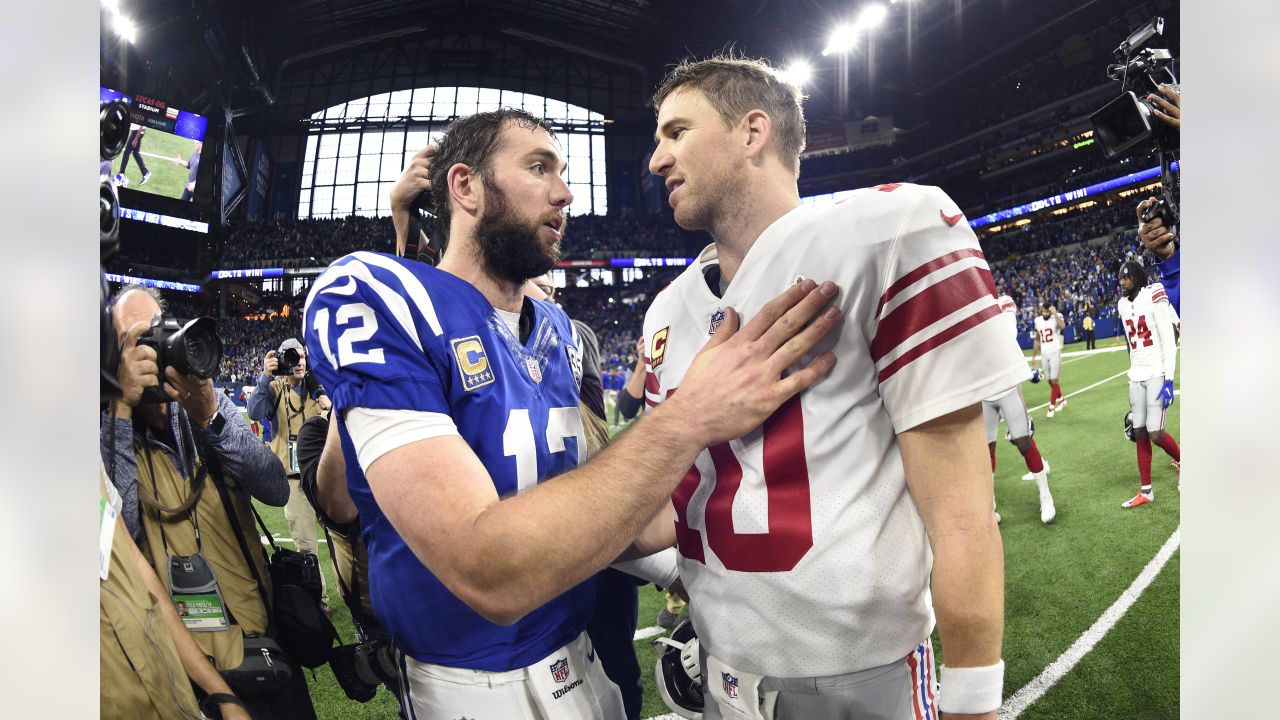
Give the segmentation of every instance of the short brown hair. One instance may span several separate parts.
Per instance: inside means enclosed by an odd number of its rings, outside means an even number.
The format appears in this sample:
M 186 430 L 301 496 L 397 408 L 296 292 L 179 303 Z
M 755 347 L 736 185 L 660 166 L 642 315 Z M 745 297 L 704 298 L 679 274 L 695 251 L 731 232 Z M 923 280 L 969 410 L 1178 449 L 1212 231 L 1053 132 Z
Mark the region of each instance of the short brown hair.
M 652 103 L 656 114 L 667 97 L 675 91 L 688 88 L 700 91 L 719 114 L 726 127 L 732 127 L 753 109 L 761 109 L 769 115 L 777 141 L 777 149 L 784 162 L 791 162 L 798 175 L 799 158 L 805 147 L 805 122 L 802 104 L 804 96 L 798 87 L 780 79 L 772 66 L 766 60 L 722 54 L 697 61 L 684 59 L 668 73 L 656 91 Z

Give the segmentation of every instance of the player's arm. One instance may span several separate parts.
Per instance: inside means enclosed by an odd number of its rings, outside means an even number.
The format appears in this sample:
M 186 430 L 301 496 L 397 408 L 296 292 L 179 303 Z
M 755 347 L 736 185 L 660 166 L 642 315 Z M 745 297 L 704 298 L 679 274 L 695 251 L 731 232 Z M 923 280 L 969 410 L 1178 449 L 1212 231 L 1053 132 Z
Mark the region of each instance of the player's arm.
M 1166 381 L 1173 381 L 1176 368 L 1176 330 L 1171 306 L 1166 297 L 1162 296 L 1160 300 L 1153 303 L 1153 309 L 1154 331 L 1157 336 L 1162 356 L 1162 366 Z
M 207 694 L 220 694 L 233 695 L 232 690 L 201 649 L 185 626 L 155 572 L 132 540 L 126 537 L 126 541 L 138 571 L 148 591 L 157 601 L 157 606 L 163 621 L 173 640 L 186 675 Z M 219 707 L 223 718 L 230 720 L 246 719 L 250 716 L 243 708 L 232 703 L 220 703 Z M 123 521 L 118 517 L 116 521 L 123 528 Z
M 972 668 L 992 666 L 1000 662 L 1003 631 L 1004 571 L 1002 543 L 991 508 L 992 485 L 980 405 L 973 405 L 916 426 L 897 435 L 909 489 L 924 522 L 933 553 L 932 596 L 947 668 Z M 947 718 L 995 718 L 995 711 L 984 715 L 947 714 Z
M 623 562 L 660 552 L 675 545 L 676 541 L 675 530 L 675 522 L 676 516 L 672 503 L 668 500 L 648 522 L 632 543 L 617 560 Z
M 623 390 L 616 399 L 621 415 L 628 419 L 634 418 L 643 404 L 647 369 L 645 358 L 644 338 L 642 337 L 636 344 L 637 359 L 632 372 Z
M 1033 346 L 1033 350 L 1031 359 L 1034 364 L 1040 352 L 1041 347 L 1039 333 L 1038 329 L 1033 328 L 1034 332 Z
M 390 195 L 390 206 L 396 237 L 396 247 L 398 252 L 407 247 L 410 228 L 410 215 L 413 201 L 421 194 L 430 190 L 430 180 L 429 176 L 430 160 L 438 147 L 434 145 L 428 145 L 414 155 L 391 190 Z M 423 234 L 419 241 L 425 245 L 426 238 Z
M 583 581 L 618 558 L 665 503 L 702 448 L 741 436 L 758 426 L 787 399 L 816 382 L 832 368 L 836 358 L 828 352 L 799 371 L 783 377 L 837 322 L 838 311 L 828 306 L 833 298 L 808 281 L 781 294 L 740 330 L 736 313 L 729 312 L 724 326 L 694 359 L 679 394 L 663 403 L 586 464 L 513 497 L 499 498 L 483 464 L 463 439 L 455 435 L 419 440 L 385 453 L 370 462 L 365 474 L 376 501 L 413 552 L 454 594 L 493 623 L 510 624 Z M 726 399 L 723 387 L 739 388 Z

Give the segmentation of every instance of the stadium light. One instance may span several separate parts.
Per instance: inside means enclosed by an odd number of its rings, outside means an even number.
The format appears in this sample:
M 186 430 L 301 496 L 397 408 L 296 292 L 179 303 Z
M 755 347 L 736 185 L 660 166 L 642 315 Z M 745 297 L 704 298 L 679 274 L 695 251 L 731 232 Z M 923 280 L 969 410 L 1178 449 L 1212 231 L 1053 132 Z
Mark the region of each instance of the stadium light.
M 844 53 L 851 49 L 856 44 L 858 28 L 854 26 L 845 24 L 836 27 L 833 31 L 828 40 L 827 47 L 822 51 L 822 55 L 826 56 L 833 53 Z
M 136 38 L 136 30 L 134 25 L 129 19 L 122 15 L 115 15 L 113 28 L 117 35 L 131 44 L 133 44 Z
M 783 81 L 794 85 L 798 87 L 802 87 L 808 83 L 811 78 L 812 70 L 811 66 L 807 61 L 801 60 L 796 60 L 787 67 L 776 72 L 777 77 Z
M 864 7 L 858 18 L 856 25 L 858 29 L 865 30 L 870 30 L 879 27 L 883 22 L 887 15 L 888 11 L 887 7 L 881 4 L 873 4 Z
M 119 15 L 120 13 L 119 0 L 101 0 L 101 5 L 114 15 Z

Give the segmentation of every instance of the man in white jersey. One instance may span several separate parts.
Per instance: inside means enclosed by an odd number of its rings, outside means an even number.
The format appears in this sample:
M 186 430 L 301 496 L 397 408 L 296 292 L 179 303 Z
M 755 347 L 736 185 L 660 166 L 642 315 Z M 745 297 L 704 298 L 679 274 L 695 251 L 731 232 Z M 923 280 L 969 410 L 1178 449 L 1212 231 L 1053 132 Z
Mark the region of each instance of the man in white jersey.
M 861 190 L 837 204 L 800 205 L 797 179 L 805 132 L 800 92 L 759 60 L 715 58 L 673 68 L 654 97 L 658 127 L 650 171 L 664 178 L 676 220 L 683 228 L 708 230 L 714 239 L 688 270 L 654 298 L 645 320 L 649 370 L 645 397 L 651 405 L 680 399 L 693 354 L 720 331 L 730 305 L 748 318 L 776 291 L 818 274 L 838 278 L 842 324 L 814 350 L 834 351 L 838 363 L 822 387 L 791 399 L 754 431 L 704 450 L 672 496 L 681 571 L 702 650 L 706 718 L 936 718 L 939 706 L 952 717 L 995 718 L 1002 691 L 1003 573 L 1001 541 L 991 506 L 992 486 L 984 450 L 980 402 L 1029 378 L 1025 360 L 1001 319 L 987 263 L 960 209 L 938 188 L 894 184 Z M 948 662 L 937 699 L 929 639 L 935 610 Z
M 1172 459 L 1176 469 L 1180 464 L 1180 449 L 1172 435 L 1164 430 L 1165 411 L 1173 402 L 1173 379 L 1176 366 L 1176 347 L 1174 314 L 1165 290 L 1159 282 L 1147 286 L 1145 272 L 1141 263 L 1131 260 L 1124 263 L 1119 273 L 1119 285 L 1123 294 L 1117 304 L 1119 319 L 1126 334 L 1131 363 L 1128 373 L 1130 384 L 1129 391 L 1141 484 L 1139 493 L 1121 505 L 1128 510 L 1154 501 L 1151 476 L 1152 444 L 1159 445 Z
M 1048 485 L 1049 465 L 1042 457 L 1032 435 L 1032 425 L 1020 386 L 983 401 L 983 413 L 994 481 L 996 466 L 996 442 L 999 420 L 1003 418 L 1007 426 L 1010 440 L 1022 455 L 1030 474 L 1030 478 L 1036 482 L 1040 497 L 1040 515 L 1043 523 L 1050 524 L 1057 517 L 1054 502 Z M 996 299 L 1012 337 L 1017 337 L 1017 305 L 1009 295 L 1001 295 Z
M 1062 332 L 1065 327 L 1064 317 L 1053 306 L 1046 302 L 1041 305 L 1041 315 L 1034 318 L 1035 336 L 1033 350 L 1033 362 L 1036 355 L 1040 354 L 1042 373 L 1048 377 L 1051 388 L 1051 394 L 1047 414 L 1051 418 L 1066 405 L 1066 400 L 1063 396 L 1058 379 L 1061 363 L 1061 352 L 1063 347 Z

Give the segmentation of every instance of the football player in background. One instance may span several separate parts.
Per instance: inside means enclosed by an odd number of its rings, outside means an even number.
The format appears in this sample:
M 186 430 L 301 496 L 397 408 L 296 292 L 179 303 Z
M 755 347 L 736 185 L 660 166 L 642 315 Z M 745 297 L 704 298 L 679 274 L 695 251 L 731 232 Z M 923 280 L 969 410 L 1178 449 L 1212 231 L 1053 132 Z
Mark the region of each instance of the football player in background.
M 664 179 L 676 220 L 683 229 L 708 231 L 715 241 L 653 301 L 644 321 L 649 373 L 645 397 L 655 413 L 686 396 L 697 351 L 724 333 L 728 306 L 752 317 L 772 294 L 818 274 L 837 276 L 845 320 L 814 352 L 833 350 L 840 361 L 820 389 L 794 397 L 760 425 L 703 451 L 673 495 L 680 568 L 700 646 L 706 718 L 935 718 L 938 707 L 952 717 L 994 718 L 1002 697 L 1003 563 L 979 403 L 1028 379 L 1027 362 L 1000 316 L 992 276 L 973 232 L 952 200 L 938 188 L 895 183 L 857 191 L 839 203 L 801 205 L 797 182 L 805 135 L 801 93 L 760 60 L 718 57 L 676 66 L 656 92 L 657 144 L 648 169 Z M 936 697 L 930 639 L 936 614 L 947 662 Z M 718 405 L 739 391 L 727 378 Z
M 792 396 L 824 376 L 836 362 L 829 352 L 783 378 L 835 324 L 835 285 L 810 282 L 790 289 L 741 329 L 732 310 L 723 339 L 701 352 L 679 401 L 648 416 L 586 466 L 587 446 L 578 408 L 582 349 L 574 327 L 559 307 L 523 296 L 525 281 L 554 267 L 572 195 L 563 177 L 567 164 L 547 124 L 523 111 L 502 109 L 453 122 L 429 163 L 432 206 L 449 243 L 439 266 L 377 253 L 357 252 L 336 261 L 313 285 L 303 315 L 311 366 L 333 401 L 349 491 L 368 548 L 371 602 L 402 653 L 403 698 L 412 716 L 614 720 L 625 717 L 617 688 L 605 676 L 584 631 L 595 599 L 591 576 L 629 550 L 640 556 L 662 548 L 640 536 L 648 524 L 671 526 L 671 516 L 658 514 L 700 449 L 745 434 Z
M 1032 435 L 1032 424 L 1020 386 L 983 401 L 983 412 L 993 476 L 996 469 L 996 440 L 999 421 L 1002 416 L 1007 426 L 1010 440 L 1020 452 L 1029 471 L 1030 478 L 1036 482 L 1040 497 L 1040 516 L 1043 523 L 1049 524 L 1057 517 L 1054 502 L 1048 485 L 1049 465 L 1042 457 Z M 1017 339 L 1017 305 L 1009 295 L 1000 295 L 997 300 L 1003 318 L 1007 320 L 1011 335 Z
M 1123 294 L 1118 303 L 1119 319 L 1126 334 L 1131 362 L 1129 395 L 1137 447 L 1137 455 L 1141 486 L 1138 494 L 1122 504 L 1122 508 L 1131 508 L 1154 502 L 1151 473 L 1152 444 L 1157 445 L 1169 455 L 1180 473 L 1180 449 L 1172 435 L 1163 429 L 1167 409 L 1174 401 L 1174 376 L 1176 365 L 1176 348 L 1174 316 L 1166 292 L 1159 282 L 1147 286 L 1145 271 L 1141 263 L 1131 260 L 1124 263 L 1119 272 L 1119 285 Z
M 1050 381 L 1051 391 L 1047 415 L 1051 418 L 1066 405 L 1066 400 L 1060 388 L 1059 377 L 1063 344 L 1062 332 L 1065 328 L 1065 320 L 1055 307 L 1046 302 L 1042 304 L 1041 315 L 1034 318 L 1035 336 L 1033 347 L 1033 364 L 1036 356 L 1040 356 L 1043 373 Z

